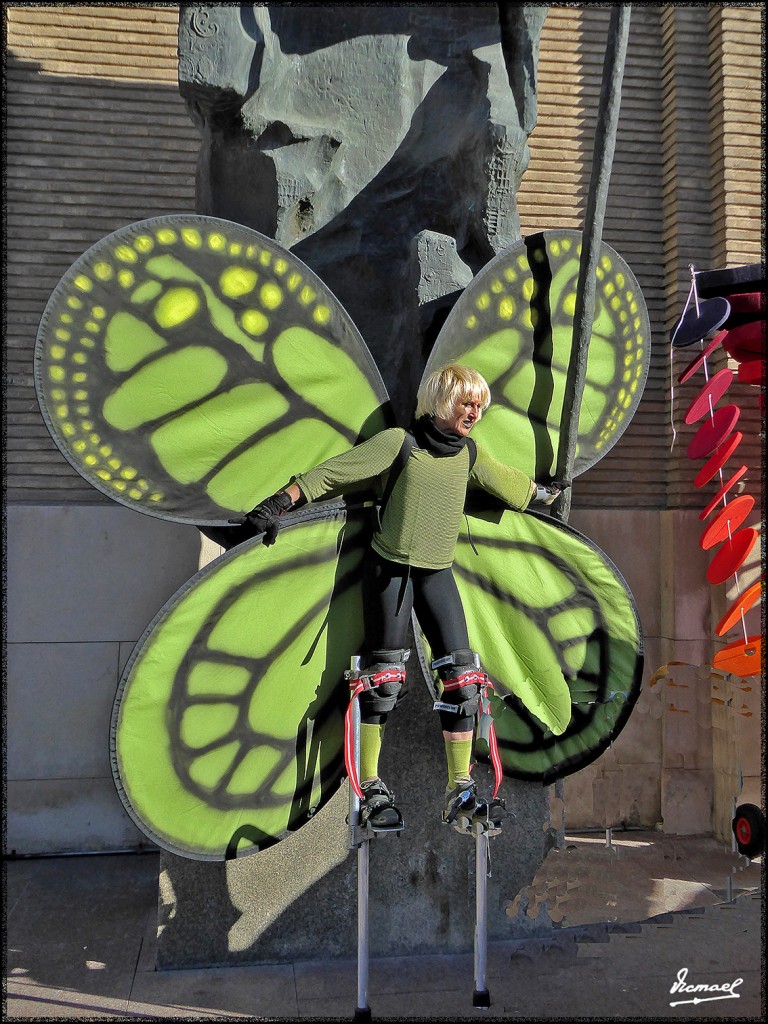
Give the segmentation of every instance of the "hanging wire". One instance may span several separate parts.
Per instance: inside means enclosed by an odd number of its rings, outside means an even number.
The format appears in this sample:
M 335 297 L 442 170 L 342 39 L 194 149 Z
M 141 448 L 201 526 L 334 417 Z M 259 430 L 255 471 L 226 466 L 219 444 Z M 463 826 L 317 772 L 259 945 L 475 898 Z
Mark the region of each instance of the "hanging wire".
M 692 283 L 691 286 L 693 293 L 696 309 L 697 317 L 700 317 L 700 311 L 698 295 L 696 284 L 696 270 L 694 264 L 689 264 L 689 270 L 691 274 L 691 279 Z
M 675 327 L 670 344 L 670 386 L 671 400 L 670 411 L 672 435 L 672 442 L 670 447 L 670 451 L 674 450 L 677 434 L 674 416 L 675 388 L 674 385 L 674 342 L 693 297 L 695 296 L 696 306 L 698 315 L 698 298 L 695 294 L 696 290 L 695 286 L 694 267 L 690 264 L 691 276 L 691 284 L 685 304 L 681 315 Z

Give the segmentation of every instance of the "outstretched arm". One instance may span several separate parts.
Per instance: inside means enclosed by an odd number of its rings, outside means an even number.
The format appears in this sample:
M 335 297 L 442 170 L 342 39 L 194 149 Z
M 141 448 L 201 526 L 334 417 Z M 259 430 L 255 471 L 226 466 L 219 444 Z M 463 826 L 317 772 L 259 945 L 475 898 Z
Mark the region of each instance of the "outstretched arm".
M 550 505 L 560 493 L 564 485 L 557 483 L 539 484 L 521 471 L 497 461 L 478 445 L 478 456 L 471 477 L 473 483 L 499 498 L 506 504 L 519 511 L 523 511 L 530 505 Z
M 258 533 L 264 533 L 264 545 L 273 545 L 279 530 L 279 520 L 289 510 L 322 497 L 331 490 L 376 477 L 389 468 L 402 442 L 403 430 L 394 428 L 383 431 L 367 441 L 346 452 L 331 458 L 314 469 L 298 476 L 287 485 L 261 502 L 246 515 L 245 519 Z

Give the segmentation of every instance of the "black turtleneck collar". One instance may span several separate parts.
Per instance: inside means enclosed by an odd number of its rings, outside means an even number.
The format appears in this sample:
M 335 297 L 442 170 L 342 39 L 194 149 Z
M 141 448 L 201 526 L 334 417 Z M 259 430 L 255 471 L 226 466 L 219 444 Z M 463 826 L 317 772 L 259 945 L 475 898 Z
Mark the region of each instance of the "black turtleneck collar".
M 467 438 L 452 431 L 444 431 L 437 426 L 432 417 L 425 415 L 413 421 L 410 428 L 419 447 L 428 450 L 433 454 L 439 456 L 450 456 L 458 454 L 466 445 Z

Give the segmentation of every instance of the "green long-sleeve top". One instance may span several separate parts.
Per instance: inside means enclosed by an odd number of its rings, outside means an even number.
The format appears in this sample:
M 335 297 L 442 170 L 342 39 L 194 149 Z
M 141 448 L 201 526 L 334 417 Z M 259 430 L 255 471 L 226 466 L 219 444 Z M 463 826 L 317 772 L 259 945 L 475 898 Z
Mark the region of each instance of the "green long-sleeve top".
M 525 474 L 494 459 L 478 445 L 476 462 L 469 472 L 469 450 L 466 445 L 454 456 L 436 456 L 427 450 L 413 447 L 384 510 L 381 525 L 372 538 L 372 547 L 383 557 L 393 562 L 429 569 L 441 569 L 452 565 L 461 523 L 468 484 L 480 487 L 513 508 L 523 512 L 536 489 L 533 481 Z M 348 451 L 330 459 L 308 472 L 294 478 L 307 500 L 315 501 L 331 491 L 342 491 L 346 487 L 379 478 L 384 480 L 400 450 L 406 432 L 401 428 L 390 428 Z

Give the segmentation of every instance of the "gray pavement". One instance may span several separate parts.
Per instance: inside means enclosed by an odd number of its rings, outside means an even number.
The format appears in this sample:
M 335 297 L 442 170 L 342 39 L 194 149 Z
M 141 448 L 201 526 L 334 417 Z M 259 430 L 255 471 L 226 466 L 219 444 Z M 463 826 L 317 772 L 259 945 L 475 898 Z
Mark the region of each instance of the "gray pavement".
M 473 1008 L 473 954 L 377 959 L 370 963 L 369 1003 L 373 1020 L 474 1020 L 488 1016 L 528 1020 L 726 1020 L 765 1019 L 762 862 L 740 859 L 710 837 L 675 839 L 646 832 L 622 834 L 608 848 L 601 836 L 567 837 L 564 849 L 551 853 L 527 891 L 522 911 L 519 900 L 508 912 L 548 913 L 558 926 L 544 938 L 491 943 L 487 971 L 491 1008 Z M 158 855 L 153 853 L 26 859 L 6 861 L 5 1018 L 11 1020 L 112 1019 L 249 1020 L 352 1020 L 356 1014 L 357 968 L 355 959 L 164 971 L 155 970 Z

